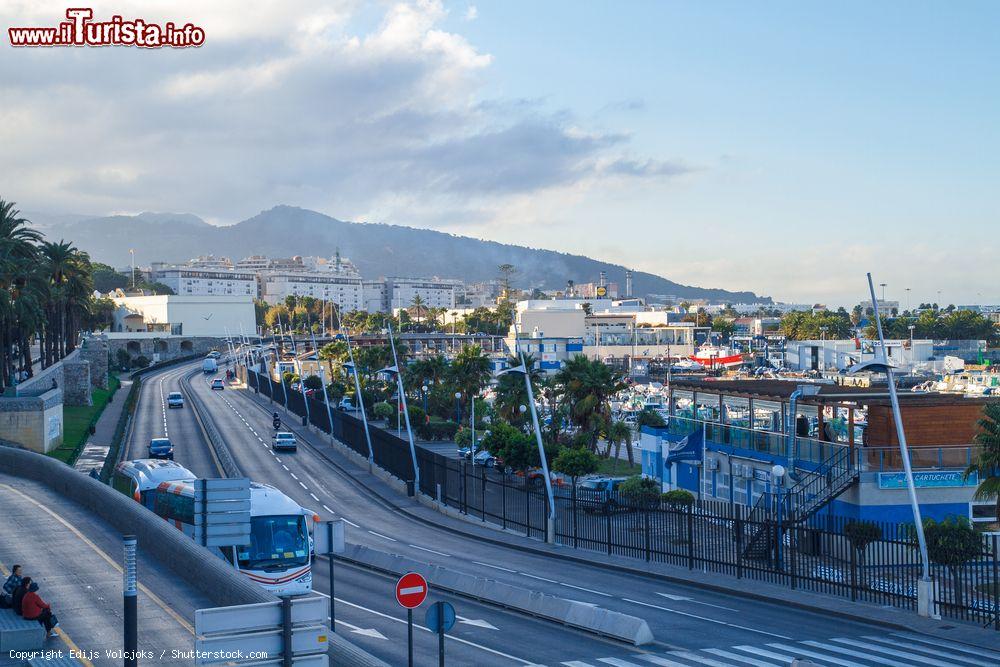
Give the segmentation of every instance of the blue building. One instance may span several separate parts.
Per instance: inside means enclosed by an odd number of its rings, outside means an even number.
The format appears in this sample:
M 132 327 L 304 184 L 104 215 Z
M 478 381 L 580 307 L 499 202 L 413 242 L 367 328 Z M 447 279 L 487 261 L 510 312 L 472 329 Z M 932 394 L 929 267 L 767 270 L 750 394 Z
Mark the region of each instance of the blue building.
M 796 380 L 674 380 L 668 391 L 666 429 L 641 428 L 643 476 L 660 480 L 663 490 L 683 488 L 703 498 L 752 508 L 782 493 L 793 495 L 800 521 L 826 516 L 903 523 L 912 520 L 887 387 L 853 387 Z M 994 501 L 976 502 L 972 498 L 978 479 L 963 480 L 963 472 L 979 451 L 973 442 L 983 405 L 991 399 L 905 391 L 898 394 L 918 496 L 924 517 L 966 516 L 974 522 L 996 522 Z

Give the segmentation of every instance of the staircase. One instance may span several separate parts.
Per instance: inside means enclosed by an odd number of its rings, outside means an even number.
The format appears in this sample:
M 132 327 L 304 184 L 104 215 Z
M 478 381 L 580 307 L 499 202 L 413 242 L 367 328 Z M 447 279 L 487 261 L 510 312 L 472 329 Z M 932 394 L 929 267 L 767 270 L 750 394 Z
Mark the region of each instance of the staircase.
M 762 495 L 749 514 L 744 530 L 747 538 L 743 552 L 745 558 L 770 560 L 775 550 L 776 525 L 780 516 L 782 530 L 802 525 L 827 504 L 846 490 L 858 480 L 858 471 L 849 448 L 842 447 L 814 470 L 795 469 L 798 480 L 794 485 L 779 493 L 766 493 Z

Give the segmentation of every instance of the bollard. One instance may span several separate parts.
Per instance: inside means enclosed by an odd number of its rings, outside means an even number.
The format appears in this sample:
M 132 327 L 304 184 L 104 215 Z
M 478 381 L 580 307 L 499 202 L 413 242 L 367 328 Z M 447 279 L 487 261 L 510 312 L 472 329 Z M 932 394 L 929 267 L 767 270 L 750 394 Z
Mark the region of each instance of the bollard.
M 137 663 L 137 582 L 136 559 L 136 537 L 132 535 L 123 535 L 124 553 L 123 584 L 124 608 L 124 667 L 135 667 Z

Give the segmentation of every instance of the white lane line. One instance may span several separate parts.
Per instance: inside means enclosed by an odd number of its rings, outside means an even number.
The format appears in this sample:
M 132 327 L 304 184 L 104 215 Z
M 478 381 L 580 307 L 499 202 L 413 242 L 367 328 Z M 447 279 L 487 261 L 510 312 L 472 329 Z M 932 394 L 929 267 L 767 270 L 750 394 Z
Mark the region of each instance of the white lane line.
M 334 513 L 334 510 L 333 510 L 326 505 L 325 504 L 321 506 L 328 512 L 333 513 Z
M 311 493 L 310 494 L 310 495 L 315 501 L 320 502 L 320 500 L 315 494 Z
M 727 651 L 722 649 L 708 648 L 703 651 L 725 658 L 729 660 L 733 660 L 756 667 L 774 667 L 774 663 L 766 662 Z
M 788 665 L 796 659 L 794 657 L 769 651 L 761 648 L 747 645 L 732 646 L 731 648 L 761 656 L 762 657 L 778 660 Z
M 295 473 L 290 472 L 291 477 L 296 480 L 300 479 L 294 474 Z
M 594 667 L 589 663 L 581 661 L 577 661 L 564 661 L 559 664 L 564 665 L 567 667 Z
M 451 557 L 451 555 L 449 554 L 412 544 L 409 544 L 410 547 L 442 556 Z
M 706 656 L 702 656 L 690 651 L 681 651 L 675 650 L 670 652 L 669 654 L 695 663 L 707 665 L 709 667 L 731 667 L 730 663 L 725 663 L 714 660 Z
M 912 663 L 904 663 L 892 660 L 882 656 L 874 656 L 868 653 L 864 653 L 816 641 L 802 641 L 801 644 L 822 650 L 868 660 L 877 659 L 880 665 L 884 665 L 887 667 L 910 667 Z M 942 665 L 945 664 L 934 661 L 930 661 L 923 664 L 933 664 Z
M 598 658 L 597 661 L 617 667 L 641 667 L 637 664 L 623 659 L 615 658 Z
M 510 573 L 517 573 L 516 570 L 498 566 L 490 564 L 477 561 L 471 561 L 475 564 L 495 569 L 503 571 Z
M 280 458 L 275 454 L 276 461 L 280 463 L 282 462 Z
M 984 657 L 990 657 L 1000 662 L 1000 653 L 977 647 L 974 648 L 969 646 L 953 642 L 946 642 L 933 637 L 907 632 L 894 632 L 891 636 L 909 639 L 925 644 L 929 644 L 939 648 L 944 648 L 981 658 Z
M 613 597 L 612 595 L 599 591 L 561 582 L 560 583 L 561 585 L 567 587 L 599 595 L 607 597 Z
M 390 541 L 396 542 L 397 540 L 393 538 L 381 534 L 374 531 L 369 530 L 366 532 L 368 532 L 373 535 Z
M 936 667 L 954 667 L 954 663 L 935 660 L 927 656 L 891 648 L 858 640 L 857 638 L 834 638 L 829 641 L 846 644 L 855 647 L 862 648 L 880 653 L 884 653 L 895 657 L 907 659 L 916 659 L 927 665 L 932 665 Z M 883 657 L 878 659 L 885 660 Z
M 538 664 L 497 650 L 489 647 L 478 644 L 451 634 L 445 634 L 446 639 L 456 641 L 513 661 L 530 667 Z M 334 598 L 338 602 L 368 612 L 397 623 L 406 624 L 406 620 L 385 614 L 339 598 Z M 425 632 L 431 632 L 427 627 L 415 623 L 413 627 Z M 318 591 L 313 591 L 317 594 L 323 597 L 329 598 L 329 595 Z
M 657 655 L 650 654 L 646 655 L 637 656 L 641 659 L 656 665 L 663 667 L 689 667 L 688 665 L 675 662 Z
M 308 491 L 308 487 L 303 483 L 300 480 L 299 484 L 303 489 Z
M 911 650 L 916 650 L 926 654 L 951 660 L 955 660 L 983 667 L 995 667 L 995 663 L 981 661 L 970 657 L 960 656 L 950 653 L 935 650 L 928 646 L 916 645 L 912 643 L 906 643 L 897 641 L 890 638 L 886 638 L 875 636 L 865 636 L 864 639 L 871 641 L 889 645 L 896 648 Z
M 361 527 L 357 524 L 345 518 L 341 517 L 342 520 L 349 525 L 356 528 L 360 528 Z
M 282 463 L 282 468 L 283 468 L 287 471 L 289 471 L 289 468 L 283 464 Z
M 552 583 L 559 584 L 562 583 L 554 580 L 530 574 L 524 572 L 520 572 L 521 575 L 527 577 Z
M 794 647 L 779 643 L 770 643 L 769 646 L 782 650 L 789 651 L 796 653 L 796 657 L 805 656 L 847 667 L 857 667 L 857 663 L 845 660 L 841 660 L 837 658 L 820 653 L 806 650 L 800 647 Z
M 621 598 L 626 602 L 637 604 L 684 616 L 731 627 L 792 641 L 791 637 L 781 635 L 746 626 L 741 625 L 701 616 L 644 602 L 625 598 Z

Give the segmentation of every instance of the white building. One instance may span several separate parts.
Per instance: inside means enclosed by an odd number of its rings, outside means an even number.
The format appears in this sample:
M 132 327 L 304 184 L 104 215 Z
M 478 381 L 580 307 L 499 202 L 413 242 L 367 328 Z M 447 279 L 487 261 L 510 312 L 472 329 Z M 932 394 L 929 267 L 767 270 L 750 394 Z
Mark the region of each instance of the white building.
M 386 282 L 383 280 L 364 280 L 362 285 L 363 287 L 363 310 L 369 313 L 382 312 L 386 311 L 387 297 Z
M 231 296 L 235 295 L 257 297 L 258 293 L 257 278 L 254 272 L 181 266 L 175 267 L 153 268 L 151 275 L 154 280 L 168 286 L 176 295 L 197 296 Z
M 233 335 L 243 332 L 250 334 L 256 332 L 255 310 L 252 296 L 244 295 L 202 296 L 178 295 L 134 296 L 129 297 L 112 295 L 112 299 L 118 307 L 114 314 L 113 332 L 160 332 L 173 335 L 223 337 L 228 332 Z
M 334 302 L 344 312 L 364 309 L 362 278 L 358 277 L 341 275 L 329 272 L 269 271 L 260 274 L 260 298 L 269 304 L 277 304 L 290 295 L 301 297 L 307 296 Z
M 868 340 L 852 339 L 787 341 L 785 349 L 785 366 L 792 370 L 843 371 L 860 362 L 873 360 L 879 343 Z M 913 340 L 911 348 L 910 339 L 886 341 L 887 360 L 896 367 L 904 371 L 935 367 L 934 361 L 942 362 L 943 358 L 935 357 L 934 340 L 924 339 Z
M 384 279 L 385 287 L 385 301 L 381 310 L 388 312 L 395 308 L 408 308 L 418 295 L 426 308 L 454 308 L 456 304 L 456 291 L 462 285 L 462 281 L 456 279 L 388 277 Z

